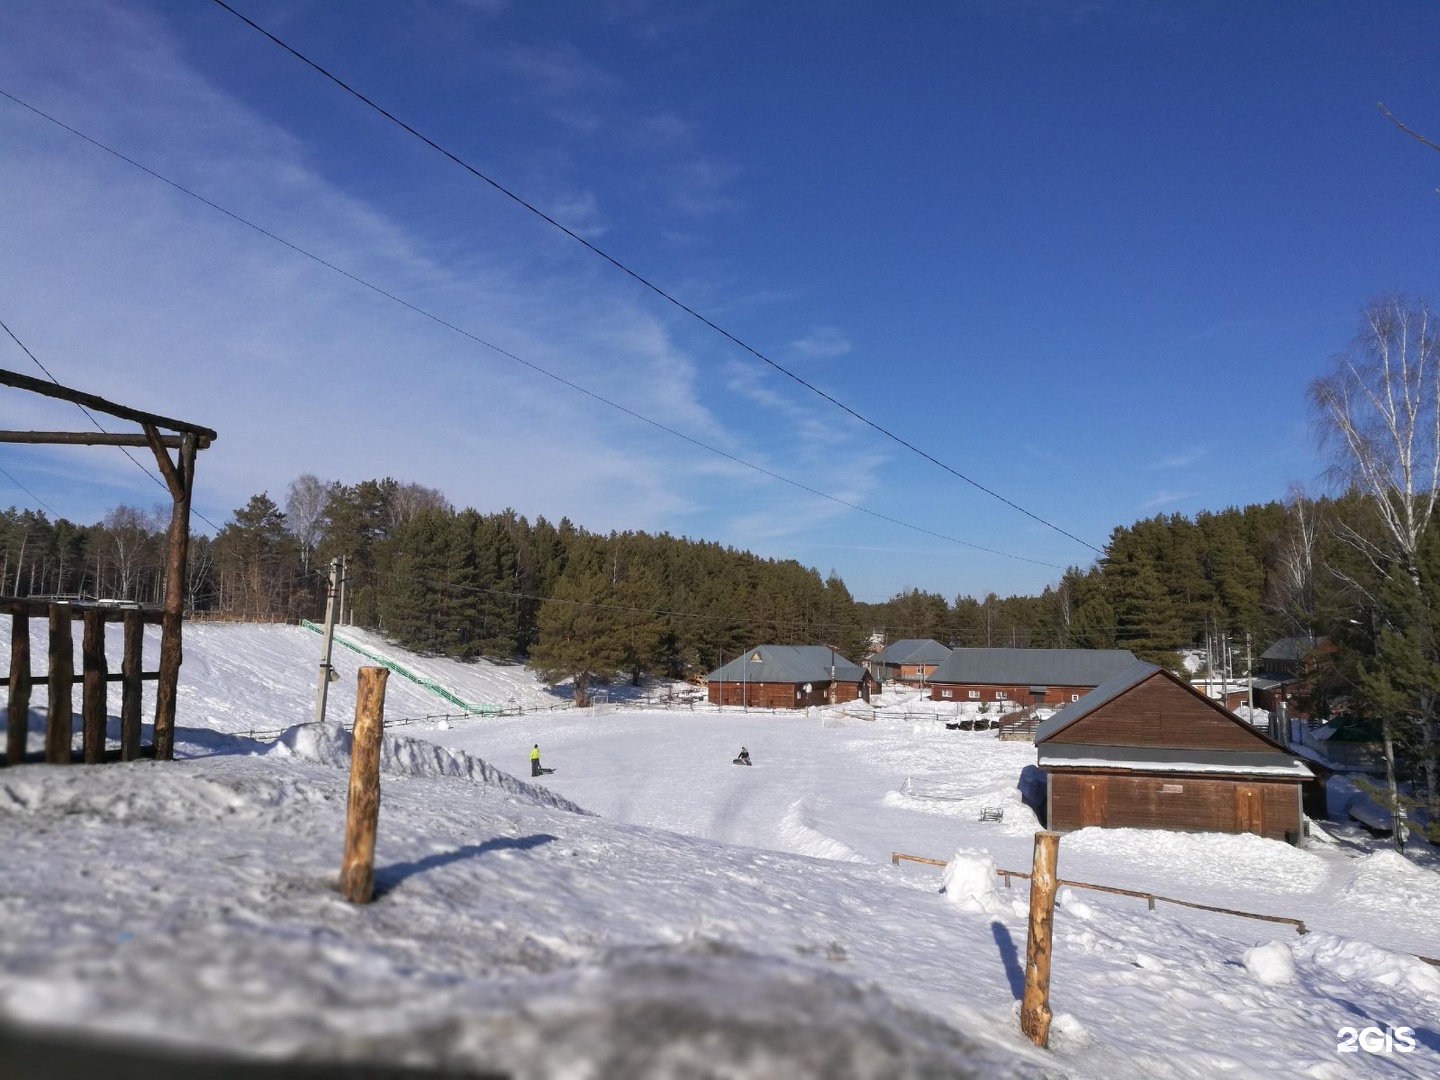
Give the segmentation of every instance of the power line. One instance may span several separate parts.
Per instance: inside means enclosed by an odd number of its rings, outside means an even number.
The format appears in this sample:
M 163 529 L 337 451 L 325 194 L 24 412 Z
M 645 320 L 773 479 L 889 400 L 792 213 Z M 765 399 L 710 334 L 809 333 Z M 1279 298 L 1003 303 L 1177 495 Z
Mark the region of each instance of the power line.
M 7 471 L 0 468 L 0 475 L 4 475 L 8 479 L 17 487 L 21 489 L 43 508 L 51 513 L 52 516 L 58 517 L 55 511 L 50 507 L 37 495 Z
M 0 88 L 1 95 L 83 140 L 223 215 L 296 253 L 424 318 L 591 399 L 704 450 L 807 493 L 898 526 L 977 551 L 1060 570 L 1068 569 L 1057 564 L 975 544 L 901 520 L 819 490 L 711 445 L 651 418 L 502 348 L 455 324 L 319 256 L 225 208 L 59 120 Z
M 966 475 L 821 389 L 752 346 L 638 272 L 561 223 L 516 193 L 405 122 L 310 58 L 221 0 L 213 0 L 216 4 L 382 116 L 523 208 L 581 245 L 641 285 L 754 357 L 870 428 L 980 491 L 1052 530 L 1098 553 L 1103 550 L 1043 518 Z
M 0 327 L 54 384 L 60 387 L 59 381 L 18 337 L 1 318 Z M 131 454 L 128 448 L 118 447 L 123 454 L 147 476 L 169 493 L 169 488 L 164 482 Z M 83 404 L 75 402 L 76 407 L 83 413 L 100 432 L 108 434 L 107 430 Z M 220 528 L 199 512 L 192 508 L 192 513 L 218 531 Z M 52 515 L 59 516 L 51 509 Z

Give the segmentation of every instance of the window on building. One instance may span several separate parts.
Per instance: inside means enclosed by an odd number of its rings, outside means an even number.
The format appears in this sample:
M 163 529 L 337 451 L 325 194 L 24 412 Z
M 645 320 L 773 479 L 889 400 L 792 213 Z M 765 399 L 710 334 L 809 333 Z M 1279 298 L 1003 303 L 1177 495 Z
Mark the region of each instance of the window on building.
M 1077 694 L 1070 694 L 1070 702 L 1078 702 L 1081 695 Z
M 1002 690 L 997 690 L 995 693 L 995 700 L 999 701 L 1003 700 L 1007 700 L 1007 693 Z
M 947 699 L 952 697 L 954 695 L 950 689 L 943 689 L 942 692 L 942 697 Z
M 973 700 L 974 699 L 979 699 L 981 695 L 979 690 L 969 690 L 968 693 L 968 698 Z

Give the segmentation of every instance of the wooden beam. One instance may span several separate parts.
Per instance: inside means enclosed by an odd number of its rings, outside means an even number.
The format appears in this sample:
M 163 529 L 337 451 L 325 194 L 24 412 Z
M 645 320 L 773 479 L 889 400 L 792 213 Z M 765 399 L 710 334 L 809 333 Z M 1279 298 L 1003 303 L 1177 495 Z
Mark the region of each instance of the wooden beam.
M 108 713 L 107 677 L 108 673 L 105 655 L 105 623 L 98 609 L 91 609 L 85 613 L 83 624 L 82 655 L 82 716 L 83 756 L 85 764 L 97 764 L 103 761 Z
M 80 405 L 113 416 L 143 424 L 149 424 L 184 434 L 188 433 L 212 441 L 218 437 L 215 431 L 201 426 L 124 406 L 93 395 L 44 380 L 0 368 L 0 383 Z
M 0 443 L 16 443 L 62 445 L 96 445 L 144 447 L 150 444 L 145 434 L 127 434 L 96 432 L 5 431 L 0 431 Z M 161 437 L 163 444 L 170 448 L 178 448 L 182 440 L 179 435 L 166 435 Z M 201 448 L 209 444 L 203 441 Z

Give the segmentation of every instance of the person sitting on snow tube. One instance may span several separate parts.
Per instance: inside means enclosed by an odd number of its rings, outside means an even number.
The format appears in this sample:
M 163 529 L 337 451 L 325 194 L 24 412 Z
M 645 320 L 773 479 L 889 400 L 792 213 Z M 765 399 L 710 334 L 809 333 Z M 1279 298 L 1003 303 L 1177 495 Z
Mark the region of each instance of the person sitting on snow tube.
M 752 764 L 748 750 L 743 745 L 738 755 L 734 760 L 733 764 L 742 764 L 748 766 Z

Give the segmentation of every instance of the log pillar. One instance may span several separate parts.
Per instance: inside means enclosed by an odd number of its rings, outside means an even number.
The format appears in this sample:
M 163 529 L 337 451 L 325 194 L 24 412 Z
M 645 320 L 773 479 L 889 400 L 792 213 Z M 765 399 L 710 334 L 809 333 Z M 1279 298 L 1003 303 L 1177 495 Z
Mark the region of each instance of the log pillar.
M 339 890 L 352 903 L 368 903 L 373 897 L 373 864 L 380 799 L 379 771 L 385 687 L 389 671 L 382 667 L 361 667 L 358 672 L 355 722 L 352 734 L 352 758 L 349 784 L 345 844 Z
M 188 551 L 190 511 L 197 440 L 193 432 L 182 435 L 178 462 L 172 463 L 153 426 L 146 425 L 146 430 L 174 501 L 167 545 L 165 601 L 161 624 L 162 629 L 154 733 L 156 760 L 173 760 L 174 727 L 179 670 L 182 662 L 182 621 L 185 590 L 185 570 Z
M 45 762 L 52 764 L 70 764 L 73 727 L 73 680 L 74 672 L 73 639 L 70 606 L 61 604 L 53 604 L 49 606 L 48 677 L 48 711 L 45 744 Z
M 122 662 L 122 695 L 120 719 L 121 761 L 134 761 L 141 756 L 142 667 L 144 625 L 142 612 L 136 610 L 126 611 L 124 618 L 124 638 Z
M 30 653 L 29 615 L 17 609 L 12 615 L 10 668 L 7 717 L 6 763 L 12 766 L 24 763 L 28 747 L 28 715 L 32 681 Z
M 1052 1013 L 1048 1002 L 1054 899 L 1057 883 L 1057 871 L 1059 832 L 1041 831 L 1035 834 L 1034 858 L 1032 871 L 1024 989 L 1021 1013 L 1021 1029 L 1037 1046 L 1047 1047 Z
M 82 699 L 82 717 L 83 759 L 86 764 L 98 764 L 104 762 L 106 729 L 108 714 L 108 672 L 105 654 L 105 627 L 104 612 L 95 607 L 83 612 L 82 665 L 83 678 Z

